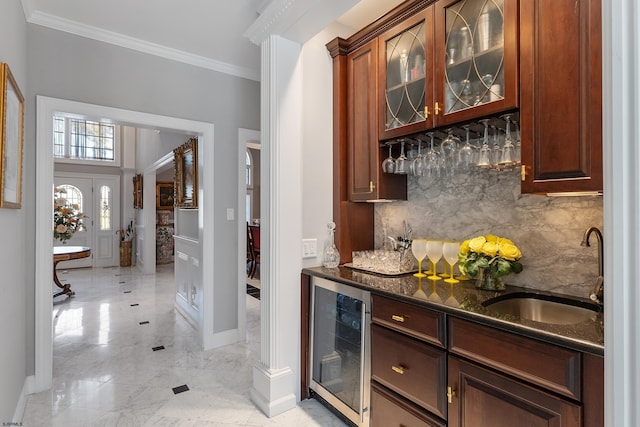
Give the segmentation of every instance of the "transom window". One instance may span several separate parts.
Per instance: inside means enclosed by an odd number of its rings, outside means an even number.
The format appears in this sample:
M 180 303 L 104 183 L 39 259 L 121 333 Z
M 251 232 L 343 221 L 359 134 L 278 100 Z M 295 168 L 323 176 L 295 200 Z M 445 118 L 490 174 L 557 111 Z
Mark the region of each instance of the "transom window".
M 116 126 L 112 124 L 74 118 L 55 116 L 53 125 L 54 133 L 53 137 L 54 157 L 58 159 L 86 160 L 90 161 L 113 162 L 117 162 L 117 149 Z

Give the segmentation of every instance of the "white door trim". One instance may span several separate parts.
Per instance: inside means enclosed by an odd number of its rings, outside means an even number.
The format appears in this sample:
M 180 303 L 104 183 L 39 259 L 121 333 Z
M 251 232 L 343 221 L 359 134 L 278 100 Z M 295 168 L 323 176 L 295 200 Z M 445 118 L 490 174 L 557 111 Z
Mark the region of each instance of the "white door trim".
M 246 224 L 244 219 L 246 210 L 246 186 L 245 173 L 246 169 L 245 158 L 245 153 L 248 147 L 256 148 L 260 148 L 260 131 L 238 128 L 238 204 L 237 208 L 238 228 L 238 330 L 238 336 L 240 340 L 246 341 L 246 280 L 247 276 L 246 271 L 246 241 L 247 231 Z
M 208 167 L 199 169 L 199 184 L 204 182 L 208 185 L 199 185 L 199 237 L 202 243 L 203 259 L 213 260 L 204 264 L 202 269 L 203 297 L 203 313 L 204 319 L 201 339 L 205 350 L 215 343 L 213 317 L 213 276 L 215 260 L 214 253 L 214 199 L 213 195 L 214 183 L 214 124 L 189 120 L 48 97 L 37 96 L 36 149 L 36 171 L 36 190 L 35 229 L 36 234 L 35 257 L 35 383 L 33 392 L 48 390 L 52 384 L 52 296 L 51 292 L 52 268 L 52 247 L 51 230 L 53 206 L 51 194 L 53 189 L 53 152 L 51 145 L 53 130 L 53 116 L 57 113 L 70 113 L 93 119 L 107 117 L 115 122 L 199 135 L 199 157 Z

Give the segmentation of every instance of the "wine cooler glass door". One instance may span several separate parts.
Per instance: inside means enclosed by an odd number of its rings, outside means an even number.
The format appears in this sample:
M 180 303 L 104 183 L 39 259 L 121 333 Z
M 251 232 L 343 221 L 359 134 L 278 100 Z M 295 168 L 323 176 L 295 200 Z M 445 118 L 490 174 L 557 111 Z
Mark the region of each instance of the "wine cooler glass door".
M 357 425 L 368 426 L 368 388 L 369 352 L 367 348 L 369 339 L 368 330 L 369 293 L 324 279 L 314 278 L 311 327 L 311 387 L 318 395 Z

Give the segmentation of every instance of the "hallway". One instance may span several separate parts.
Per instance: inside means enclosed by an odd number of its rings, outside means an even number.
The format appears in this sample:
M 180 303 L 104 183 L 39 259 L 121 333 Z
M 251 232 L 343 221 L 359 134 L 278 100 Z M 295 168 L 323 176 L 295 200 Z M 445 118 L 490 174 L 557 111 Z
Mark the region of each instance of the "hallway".
M 29 396 L 22 426 L 205 426 L 220 427 L 243 426 L 296 426 L 345 426 L 315 399 L 302 402 L 294 409 L 269 420 L 250 402 L 249 391 L 252 385 L 252 369 L 258 358 L 260 345 L 260 302 L 247 294 L 247 342 L 228 346 L 204 352 L 200 350 L 194 330 L 173 308 L 174 294 L 173 264 L 159 265 L 156 275 L 143 275 L 135 268 L 105 268 L 59 271 L 60 279 L 71 283 L 76 295 L 68 300 L 56 298 L 53 309 L 54 347 L 53 386 L 51 390 Z M 189 390 L 175 394 L 173 389 L 185 385 Z

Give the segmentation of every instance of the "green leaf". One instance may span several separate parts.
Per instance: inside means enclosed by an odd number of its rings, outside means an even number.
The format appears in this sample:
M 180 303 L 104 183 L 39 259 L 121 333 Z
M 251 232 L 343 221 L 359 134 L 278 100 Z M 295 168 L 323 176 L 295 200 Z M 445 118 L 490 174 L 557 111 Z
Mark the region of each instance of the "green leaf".
M 523 270 L 523 265 L 519 262 L 513 262 L 511 265 L 511 269 L 514 273 L 518 274 L 519 273 Z
M 508 275 L 511 271 L 511 264 L 507 261 L 503 259 L 498 259 L 497 264 L 496 262 L 497 267 L 497 271 L 500 276 Z
M 489 261 L 484 257 L 480 257 L 477 261 L 476 263 L 478 268 L 489 268 L 490 266 Z
M 467 274 L 471 277 L 476 277 L 478 273 L 478 266 L 475 262 L 471 261 L 464 264 L 464 268 Z

